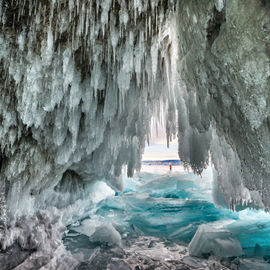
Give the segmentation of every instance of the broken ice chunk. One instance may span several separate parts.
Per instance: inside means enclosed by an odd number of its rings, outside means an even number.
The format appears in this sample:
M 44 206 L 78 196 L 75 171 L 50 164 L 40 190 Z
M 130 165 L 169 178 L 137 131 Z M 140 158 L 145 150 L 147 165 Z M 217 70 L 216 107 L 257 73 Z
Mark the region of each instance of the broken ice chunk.
M 238 256 L 242 254 L 242 249 L 240 244 L 238 240 L 234 239 L 229 231 L 214 228 L 208 225 L 204 224 L 200 225 L 195 234 L 189 245 L 189 253 L 191 256 L 202 257 L 207 257 L 211 255 L 219 257 L 227 257 Z
M 95 232 L 90 236 L 90 241 L 104 243 L 110 246 L 116 245 L 121 246 L 121 236 L 117 230 L 110 224 L 104 224 L 96 228 Z

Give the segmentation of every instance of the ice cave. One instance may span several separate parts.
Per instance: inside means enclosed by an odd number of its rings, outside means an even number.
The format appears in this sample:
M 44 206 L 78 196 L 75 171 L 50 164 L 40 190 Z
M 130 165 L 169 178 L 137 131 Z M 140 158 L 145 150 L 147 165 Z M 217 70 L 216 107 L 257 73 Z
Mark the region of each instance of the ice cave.
M 193 269 L 224 270 L 270 270 L 270 0 L 0 0 L 0 253 L 0 270 L 7 270 L 87 270 L 189 270 Z M 163 156 L 170 145 L 175 157 L 171 159 Z M 162 145 L 156 142 L 162 136 Z M 168 161 L 173 164 L 169 170 Z M 151 158 L 145 156 L 151 152 Z

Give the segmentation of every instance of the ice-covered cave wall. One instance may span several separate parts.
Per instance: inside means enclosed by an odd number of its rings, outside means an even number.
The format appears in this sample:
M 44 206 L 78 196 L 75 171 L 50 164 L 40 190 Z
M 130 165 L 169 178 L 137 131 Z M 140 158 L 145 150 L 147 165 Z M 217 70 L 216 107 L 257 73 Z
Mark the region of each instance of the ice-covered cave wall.
M 250 205 L 265 208 L 270 207 L 270 127 L 269 123 L 270 109 L 269 105 L 270 73 L 270 1 L 264 0 L 220 0 L 216 1 L 200 0 L 183 0 L 178 2 L 179 48 L 180 59 L 179 66 L 181 75 L 182 91 L 179 107 L 179 145 L 180 157 L 199 172 L 208 161 L 208 151 L 210 150 L 211 158 L 217 172 L 217 185 L 222 192 L 227 205 L 233 208 L 238 205 Z
M 153 113 L 165 115 L 168 133 L 175 132 L 175 109 L 174 82 L 173 77 L 176 60 L 175 37 L 171 28 L 175 6 L 173 1 L 151 1 L 147 0 L 131 1 L 119 0 L 85 1 L 61 0 L 43 1 L 27 0 L 21 1 L 0 0 L 0 67 L 1 71 L 0 90 L 1 94 L 0 115 L 0 159 L 2 200 L 7 203 L 2 212 L 7 214 L 5 218 L 33 214 L 35 210 L 53 206 L 60 208 L 80 199 L 87 183 L 103 179 L 111 186 L 121 190 L 121 174 L 123 165 L 127 165 L 127 175 L 132 175 L 135 169 L 139 169 L 141 156 L 149 129 L 149 122 Z
M 175 110 L 178 109 L 179 147 L 180 158 L 198 173 L 208 164 L 209 150 L 217 173 L 217 187 L 222 192 L 228 206 L 233 207 L 238 204 L 249 203 L 264 208 L 270 206 L 269 153 L 269 109 L 268 105 L 269 75 L 269 37 L 270 29 L 269 0 L 198 0 L 160 1 L 140 0 L 132 1 L 122 0 L 84 1 L 66 0 L 38 1 L 30 0 L 19 1 L 0 0 L 0 67 L 1 71 L 0 141 L 1 197 L 7 207 L 1 207 L 2 213 L 7 212 L 7 219 L 17 215 L 32 214 L 37 209 L 52 206 L 60 208 L 79 199 L 89 182 L 106 178 L 107 184 L 120 189 L 122 165 L 128 165 L 128 175 L 140 166 L 140 159 L 152 114 L 166 114 L 168 133 L 174 133 L 176 125 Z

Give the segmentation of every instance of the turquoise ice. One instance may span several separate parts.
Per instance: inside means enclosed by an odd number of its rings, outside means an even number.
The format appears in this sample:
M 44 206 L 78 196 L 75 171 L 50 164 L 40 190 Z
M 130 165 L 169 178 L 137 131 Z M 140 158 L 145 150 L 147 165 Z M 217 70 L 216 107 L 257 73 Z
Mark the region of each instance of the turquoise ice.
M 252 257 L 260 257 L 270 255 L 270 218 L 269 214 L 258 210 L 247 209 L 237 212 L 221 207 L 215 206 L 212 197 L 212 178 L 211 169 L 206 170 L 200 177 L 182 170 L 170 173 L 165 167 L 161 169 L 165 172 L 162 174 L 153 167 L 149 172 L 143 172 L 138 174 L 133 178 L 126 178 L 123 192 L 116 192 L 114 196 L 110 196 L 98 203 L 96 209 L 85 219 L 81 222 L 84 232 L 89 226 L 94 231 L 93 227 L 103 224 L 112 224 L 115 229 L 120 233 L 123 239 L 131 238 L 135 238 L 142 235 L 147 236 L 153 236 L 175 242 L 179 244 L 188 245 L 200 224 L 207 224 L 216 228 L 221 228 L 230 231 L 233 237 L 239 241 L 243 250 L 243 254 Z M 69 227 L 75 229 L 78 231 L 78 227 Z

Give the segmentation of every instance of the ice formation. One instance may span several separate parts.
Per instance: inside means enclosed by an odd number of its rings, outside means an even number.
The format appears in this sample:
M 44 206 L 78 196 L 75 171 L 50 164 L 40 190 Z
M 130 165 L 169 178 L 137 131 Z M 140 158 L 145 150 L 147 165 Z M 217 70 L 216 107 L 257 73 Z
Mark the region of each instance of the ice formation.
M 268 101 L 270 66 L 269 61 L 269 1 L 251 1 L 247 2 L 243 0 L 223 1 L 203 1 L 199 4 L 194 1 L 185 0 L 180 2 L 177 16 L 179 20 L 179 40 L 180 69 L 183 93 L 178 106 L 180 157 L 195 168 L 201 169 L 208 158 L 208 151 L 211 151 L 211 159 L 215 167 L 217 178 L 217 185 L 229 207 L 234 209 L 236 205 L 245 205 L 269 208 L 269 178 L 270 174 L 269 159 L 269 106 Z M 256 17 L 251 10 L 256 11 Z
M 34 216 L 39 209 L 51 212 L 65 209 L 67 214 L 62 221 L 65 225 L 73 220 L 79 205 L 90 200 L 93 181 L 104 180 L 112 189 L 122 189 L 121 175 L 123 166 L 127 166 L 127 173 L 130 177 L 140 166 L 140 160 L 146 139 L 150 132 L 150 122 L 153 115 L 165 121 L 168 139 L 178 130 L 180 159 L 198 174 L 208 165 L 210 155 L 215 168 L 217 197 L 231 208 L 241 205 L 265 208 L 270 207 L 269 116 L 269 99 L 270 57 L 269 36 L 270 26 L 269 1 L 263 0 L 204 0 L 200 1 L 122 0 L 59 0 L 43 1 L 25 0 L 0 0 L 0 77 L 1 100 L 0 104 L 1 234 L 2 247 L 6 247 L 17 241 L 15 235 L 5 233 L 20 228 L 18 221 L 22 216 Z
M 134 170 L 140 168 L 140 158 L 149 129 L 149 121 L 154 110 L 170 114 L 175 99 L 171 77 L 173 73 L 175 56 L 172 47 L 175 38 L 170 27 L 174 8 L 173 3 L 162 4 L 162 1 L 137 1 L 133 2 L 105 0 L 107 1 L 87 1 L 24 1 L 23 5 L 17 1 L 1 1 L 1 26 L 3 30 L 0 37 L 2 78 L 1 121 L 1 157 L 2 173 L 10 212 L 15 213 L 19 202 L 34 200 L 41 208 L 47 204 L 35 199 L 46 189 L 53 187 L 61 193 L 84 188 L 84 182 L 105 178 L 109 185 L 117 189 L 121 189 L 121 173 L 123 164 L 128 165 L 128 175 L 132 175 Z M 174 132 L 174 115 L 168 115 L 170 132 Z M 15 198 L 14 193 L 20 193 Z
M 213 262 L 216 266 L 209 269 L 213 269 L 269 269 L 270 240 L 268 237 L 270 229 L 270 215 L 261 210 L 246 209 L 236 212 L 229 209 L 215 207 L 211 195 L 211 169 L 209 168 L 203 172 L 201 176 L 186 172 L 182 166 L 174 166 L 173 172 L 168 171 L 168 166 L 156 165 L 142 165 L 142 172 L 135 174 L 133 178 L 124 177 L 124 190 L 99 202 L 88 216 L 68 227 L 68 231 L 64 234 L 63 241 L 66 247 L 79 262 L 78 269 L 85 269 L 85 264 L 90 269 L 107 269 L 112 262 L 127 263 L 123 269 L 133 269 L 137 266 L 145 267 L 150 264 L 153 269 L 158 268 L 176 270 L 175 264 L 184 264 L 187 269 L 207 269 L 207 265 Z M 114 269 L 122 269 L 120 265 Z M 224 264 L 223 268 L 218 263 Z
M 208 225 L 202 224 L 198 229 L 192 240 L 189 245 L 189 254 L 193 256 L 204 257 L 208 257 L 212 255 L 220 257 L 229 257 L 238 256 L 242 254 L 242 249 L 240 243 L 235 239 L 234 239 L 229 231 L 215 229 Z
M 92 242 L 96 242 L 105 243 L 110 246 L 113 245 L 121 245 L 121 236 L 117 230 L 110 224 L 105 224 L 107 225 L 103 225 L 97 228 L 93 234 L 94 235 L 91 235 L 90 239 Z

